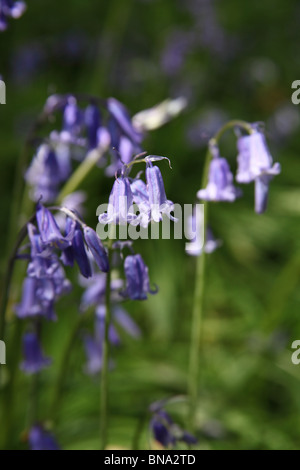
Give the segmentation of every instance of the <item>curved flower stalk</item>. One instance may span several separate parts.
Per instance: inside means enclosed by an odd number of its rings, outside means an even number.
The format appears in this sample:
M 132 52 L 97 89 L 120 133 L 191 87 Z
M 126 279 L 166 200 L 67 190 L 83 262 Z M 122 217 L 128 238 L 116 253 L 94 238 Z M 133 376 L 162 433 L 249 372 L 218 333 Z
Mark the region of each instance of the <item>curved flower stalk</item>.
M 273 163 L 272 157 L 268 148 L 265 136 L 259 129 L 257 123 L 241 126 L 248 131 L 249 135 L 241 135 L 237 140 L 237 147 L 238 149 L 236 182 L 244 184 L 255 182 L 255 210 L 258 214 L 265 212 L 267 205 L 269 184 L 272 179 L 281 172 L 281 167 L 279 163 Z M 226 159 L 219 156 L 218 139 L 215 137 L 210 140 L 210 152 L 212 156 L 209 166 L 208 180 L 206 188 L 202 189 L 197 192 L 197 197 L 202 200 L 220 202 L 222 201 L 233 202 L 242 195 L 241 190 L 233 185 L 233 175 Z M 233 121 L 233 126 L 239 125 L 239 122 Z
M 7 29 L 8 25 L 8 21 L 10 18 L 17 19 L 21 17 L 25 11 L 26 9 L 26 3 L 20 0 L 17 1 L 13 0 L 0 0 L 0 32 L 4 31 Z
M 279 174 L 281 170 L 279 162 L 274 164 L 264 136 L 257 123 L 251 124 L 242 121 L 234 120 L 225 124 L 210 141 L 205 164 L 202 183 L 203 188 L 197 192 L 197 197 L 204 201 L 204 227 L 198 227 L 197 232 L 204 231 L 204 245 L 200 236 L 194 238 L 191 243 L 187 245 L 187 252 L 198 257 L 197 262 L 192 324 L 189 367 L 188 390 L 190 404 L 189 409 L 189 424 L 192 430 L 195 425 L 195 418 L 197 406 L 199 366 L 199 351 L 201 336 L 205 278 L 206 254 L 211 252 L 219 246 L 221 242 L 214 240 L 207 225 L 208 215 L 208 202 L 212 201 L 217 202 L 234 202 L 236 198 L 241 196 L 241 191 L 233 185 L 233 175 L 226 159 L 220 156 L 218 144 L 221 137 L 225 131 L 232 128 L 239 128 L 239 136 L 237 140 L 238 152 L 236 182 L 245 184 L 255 182 L 255 210 L 259 215 L 266 210 L 267 204 L 269 183 L 274 176 Z M 196 222 L 194 213 L 190 221 L 190 228 L 194 228 Z

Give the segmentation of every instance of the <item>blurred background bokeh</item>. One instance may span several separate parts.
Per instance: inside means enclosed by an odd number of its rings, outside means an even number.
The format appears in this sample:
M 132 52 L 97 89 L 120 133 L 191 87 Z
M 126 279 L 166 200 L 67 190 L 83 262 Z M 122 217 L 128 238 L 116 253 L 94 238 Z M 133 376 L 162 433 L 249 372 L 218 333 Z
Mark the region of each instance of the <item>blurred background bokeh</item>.
M 25 139 L 50 93 L 88 93 L 103 97 L 113 96 L 123 102 L 133 114 L 169 98 L 186 97 L 188 104 L 184 112 L 170 123 L 149 134 L 144 144 L 147 153 L 168 156 L 172 162 L 172 170 L 163 162 L 159 164 L 162 169 L 168 198 L 181 204 L 194 202 L 200 184 L 207 140 L 226 120 L 237 118 L 252 122 L 264 120 L 273 157 L 282 164 L 282 173 L 272 181 L 268 211 L 260 217 L 254 213 L 253 185 L 243 187 L 244 197 L 233 204 L 219 203 L 210 208 L 210 224 L 223 245 L 208 260 L 197 426 L 199 449 L 298 449 L 300 436 L 300 367 L 291 363 L 291 343 L 300 337 L 299 303 L 300 251 L 300 169 L 300 109 L 291 102 L 292 82 L 300 78 L 299 31 L 300 5 L 297 0 L 254 0 L 250 2 L 210 0 L 64 0 L 27 0 L 28 8 L 22 19 L 11 21 L 8 31 L 0 35 L 0 73 L 7 84 L 7 104 L 0 106 L 1 197 L 0 202 L 1 229 L 0 233 L 1 271 L 3 275 L 7 255 L 8 231 L 13 194 L 22 190 L 14 187 L 15 175 Z M 127 302 L 126 307 L 143 330 L 143 338 L 136 342 L 124 335 L 122 346 L 114 352 L 115 367 L 110 376 L 110 400 L 111 418 L 109 436 L 110 446 L 129 448 L 146 409 L 155 400 L 186 393 L 186 381 L 195 260 L 184 253 L 184 240 L 137 241 L 136 250 L 142 254 L 149 267 L 151 281 L 159 286 L 160 292 L 145 302 Z M 62 447 L 69 449 L 98 448 L 99 380 L 84 376 L 84 353 L 81 340 L 78 336 L 66 380 L 59 423 L 55 433 Z M 59 364 L 70 331 L 77 317 L 81 291 L 78 287 L 58 304 L 59 322 L 47 325 L 44 334 L 45 351 Z M 82 186 L 87 191 L 86 220 L 95 228 L 97 205 L 106 201 L 113 182 L 97 167 Z M 19 374 L 14 413 L 14 448 L 27 447 L 22 441 L 26 427 L 28 379 Z M 41 419 L 47 420 L 56 368 L 42 374 Z M 221 151 L 236 171 L 235 137 L 230 133 L 222 140 Z M 170 407 L 171 415 L 184 426 L 185 403 Z M 147 424 L 141 438 L 141 447 L 147 448 Z

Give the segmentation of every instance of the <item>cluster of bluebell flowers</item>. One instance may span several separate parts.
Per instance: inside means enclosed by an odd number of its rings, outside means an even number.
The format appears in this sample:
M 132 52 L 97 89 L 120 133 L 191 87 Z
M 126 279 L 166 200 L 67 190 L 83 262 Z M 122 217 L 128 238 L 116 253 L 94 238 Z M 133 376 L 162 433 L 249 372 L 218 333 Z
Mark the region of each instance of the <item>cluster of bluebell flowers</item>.
M 0 0 L 0 32 L 6 30 L 8 26 L 8 22 L 9 18 L 13 18 L 16 19 L 21 17 L 25 11 L 26 9 L 26 3 L 20 0 L 14 1 L 16 0 Z
M 247 184 L 253 182 L 255 183 L 255 211 L 260 214 L 266 210 L 268 197 L 269 184 L 275 175 L 279 174 L 281 170 L 280 163 L 273 164 L 273 160 L 267 145 L 265 136 L 256 124 L 252 124 L 250 135 L 243 135 L 239 137 L 237 141 L 238 155 L 237 159 L 238 167 L 236 177 L 237 183 Z M 210 164 L 208 182 L 206 188 L 198 191 L 197 196 L 200 200 L 213 201 L 223 201 L 232 202 L 242 195 L 241 190 L 233 185 L 233 175 L 226 159 L 220 156 L 218 147 L 214 141 L 211 147 L 211 152 L 213 157 Z
M 160 222 L 164 214 L 175 222 L 176 220 L 172 214 L 174 207 L 174 203 L 167 199 L 162 176 L 160 169 L 153 162 L 164 159 L 167 157 L 154 156 L 150 155 L 140 160 L 136 160 L 136 162 L 146 162 L 146 183 L 141 179 L 139 175 L 133 179 L 129 177 L 130 165 L 123 165 L 114 183 L 109 199 L 107 212 L 99 215 L 99 222 L 104 224 L 127 225 L 125 224 L 140 225 L 145 228 L 152 222 Z M 137 211 L 134 210 L 134 204 L 136 204 Z
M 27 274 L 23 284 L 23 292 L 21 301 L 15 308 L 17 316 L 22 319 L 31 319 L 31 330 L 25 333 L 23 340 L 23 349 L 24 359 L 21 365 L 22 370 L 29 374 L 33 374 L 50 365 L 51 360 L 43 355 L 36 326 L 37 320 L 42 318 L 52 321 L 56 320 L 55 304 L 60 297 L 71 290 L 71 283 L 65 276 L 63 265 L 72 266 L 76 262 L 82 275 L 87 278 L 91 277 L 92 273 L 88 252 L 92 256 L 99 269 L 105 273 L 110 269 L 106 250 L 95 231 L 80 221 L 76 214 L 67 209 L 61 208 L 66 217 L 65 222 L 64 235 L 56 221 L 55 217 L 49 209 L 38 203 L 35 216 L 37 227 L 32 223 L 28 223 L 29 253 L 24 253 L 21 249 L 19 257 L 28 259 Z
M 131 161 L 134 154 L 141 151 L 141 144 L 144 137 L 144 133 L 136 129 L 128 112 L 124 105 L 114 98 L 104 100 L 86 96 L 84 100 L 71 95 L 54 95 L 49 97 L 44 108 L 44 115 L 49 116 L 55 115 L 58 111 L 62 116 L 62 130 L 53 130 L 48 137 L 38 148 L 30 166 L 26 172 L 25 179 L 31 187 L 31 197 L 35 202 L 42 196 L 44 202 L 50 203 L 54 202 L 62 185 L 70 176 L 72 172 L 72 160 L 82 161 L 92 154 L 98 156 L 98 166 L 106 166 L 105 173 L 111 177 L 123 164 Z M 80 101 L 89 101 L 85 107 L 81 107 Z M 107 161 L 109 153 L 111 160 Z

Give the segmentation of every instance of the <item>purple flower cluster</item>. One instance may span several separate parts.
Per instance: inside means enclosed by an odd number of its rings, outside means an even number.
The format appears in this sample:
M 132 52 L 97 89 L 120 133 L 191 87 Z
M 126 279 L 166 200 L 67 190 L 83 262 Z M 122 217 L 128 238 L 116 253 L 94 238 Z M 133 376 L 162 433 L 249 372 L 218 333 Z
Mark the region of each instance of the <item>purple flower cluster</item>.
M 44 110 L 45 115 L 49 116 L 58 111 L 62 116 L 62 129 L 58 131 L 52 131 L 46 143 L 41 144 L 25 176 L 26 181 L 32 187 L 31 198 L 36 202 L 42 197 L 44 202 L 53 202 L 57 197 L 60 187 L 68 178 L 72 171 L 72 159 L 81 161 L 92 152 L 98 152 L 100 157 L 100 152 L 110 151 L 112 161 L 107 165 L 106 174 L 111 176 L 125 163 L 129 163 L 132 159 L 133 155 L 141 151 L 141 143 L 144 135 L 134 127 L 128 112 L 124 105 L 114 98 L 103 100 L 90 98 L 89 103 L 85 108 L 80 107 L 78 98 L 71 95 L 53 95 L 48 98 Z M 99 165 L 107 164 L 107 159 L 101 158 Z
M 12 18 L 16 19 L 22 16 L 26 9 L 26 5 L 25 2 L 18 0 L 19 1 L 11 0 L 0 0 L 0 32 L 6 30 L 8 26 L 8 18 Z
M 171 220 L 177 220 L 170 214 L 174 209 L 174 203 L 167 199 L 162 176 L 160 169 L 151 162 L 165 158 L 163 157 L 149 156 L 145 158 L 146 164 L 146 184 L 142 179 L 138 178 L 132 180 L 127 175 L 128 167 L 123 167 L 120 177 L 115 180 L 109 199 L 108 208 L 106 213 L 100 214 L 99 218 L 99 222 L 103 224 L 111 224 L 124 225 L 128 223 L 146 228 L 151 221 L 158 222 L 162 220 L 163 214 L 167 215 Z M 136 203 L 138 215 L 135 213 L 133 204 Z
M 49 210 L 39 203 L 37 207 L 36 216 L 37 227 L 30 222 L 27 227 L 29 240 L 30 253 L 24 257 L 29 259 L 27 274 L 23 284 L 23 292 L 21 302 L 15 308 L 18 318 L 35 320 L 39 318 L 44 318 L 52 321 L 56 319 L 55 304 L 60 297 L 71 290 L 71 283 L 66 278 L 62 264 L 70 266 L 76 261 L 83 276 L 89 278 L 92 274 L 88 253 L 90 253 L 100 270 L 106 273 L 109 269 L 108 257 L 104 247 L 95 231 L 86 225 L 80 225 L 79 220 L 76 216 L 72 217 L 72 212 L 67 211 L 65 227 L 65 234 L 63 235 L 57 223 L 55 218 Z M 24 361 L 20 367 L 27 373 L 35 373 L 49 365 L 50 361 L 43 356 L 39 342 L 39 336 L 35 333 L 26 333 L 23 340 Z
M 182 430 L 178 425 L 176 425 L 168 413 L 164 409 L 154 407 L 152 418 L 150 422 L 150 429 L 152 432 L 155 440 L 160 443 L 163 447 L 168 448 L 175 446 L 177 442 L 183 442 L 189 445 L 194 445 L 198 442 L 196 438 L 192 435 L 186 431 Z
M 279 174 L 281 170 L 280 163 L 273 164 L 273 160 L 267 145 L 264 134 L 260 132 L 253 125 L 253 132 L 249 135 L 239 137 L 237 142 L 238 152 L 238 166 L 236 178 L 236 182 L 245 184 L 255 182 L 255 212 L 262 213 L 266 210 L 267 204 L 269 184 L 275 175 Z M 210 201 L 224 201 L 233 202 L 236 198 L 241 196 L 241 191 L 233 185 L 233 175 L 226 159 L 219 156 L 218 152 L 214 147 L 214 153 L 210 165 L 208 183 L 206 188 L 198 191 L 197 195 L 199 199 Z

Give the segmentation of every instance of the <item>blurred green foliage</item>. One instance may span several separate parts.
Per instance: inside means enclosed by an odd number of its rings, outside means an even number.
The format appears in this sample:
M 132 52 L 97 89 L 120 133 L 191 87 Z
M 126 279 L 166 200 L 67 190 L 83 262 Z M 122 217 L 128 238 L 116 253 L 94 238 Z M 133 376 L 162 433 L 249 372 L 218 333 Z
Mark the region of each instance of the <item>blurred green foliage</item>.
M 171 157 L 173 170 L 161 162 L 168 198 L 179 203 L 192 203 L 200 186 L 205 150 L 203 137 L 212 119 L 212 127 L 231 118 L 266 122 L 267 133 L 274 160 L 282 162 L 282 174 L 271 183 L 269 206 L 266 214 L 257 217 L 253 210 L 253 187 L 244 187 L 244 198 L 233 204 L 215 204 L 210 208 L 210 223 L 217 237 L 223 239 L 223 246 L 208 259 L 197 425 L 200 449 L 299 449 L 300 367 L 291 363 L 291 342 L 300 338 L 299 304 L 300 246 L 300 195 L 299 182 L 300 172 L 299 109 L 291 103 L 291 83 L 299 78 L 300 58 L 298 51 L 300 8 L 298 0 L 209 1 L 139 0 L 83 1 L 27 0 L 28 10 L 22 19 L 11 22 L 9 30 L 0 36 L 0 72 L 7 84 L 7 104 L 0 107 L 1 177 L 0 215 L 2 229 L 0 233 L 1 267 L 4 273 L 7 251 L 8 222 L 10 217 L 15 173 L 25 137 L 50 93 L 86 92 L 104 97 L 113 96 L 126 104 L 132 114 L 170 97 L 187 96 L 189 104 L 184 114 L 147 137 L 145 149 L 150 153 Z M 195 260 L 184 253 L 184 240 L 137 241 L 136 249 L 149 265 L 151 279 L 161 290 L 146 302 L 128 302 L 126 306 L 143 330 L 143 339 L 137 342 L 124 336 L 121 348 L 114 353 L 116 368 L 111 372 L 110 393 L 111 418 L 109 434 L 111 446 L 130 448 L 138 425 L 150 403 L 158 399 L 185 393 Z M 63 394 L 60 419 L 55 432 L 61 445 L 68 449 L 89 449 L 98 447 L 98 423 L 99 387 L 98 380 L 86 378 L 83 372 L 84 356 L 80 336 L 76 339 Z M 54 358 L 54 366 L 41 375 L 40 419 L 50 420 L 49 409 L 59 362 L 76 319 L 81 292 L 77 287 L 72 295 L 61 300 L 58 308 L 59 322 L 47 326 L 44 332 L 45 351 Z M 29 380 L 20 373 L 17 377 L 13 416 L 14 442 L 9 444 L 16 449 L 26 447 L 21 438 L 26 430 L 28 407 Z M 86 221 L 96 226 L 95 207 L 106 201 L 112 184 L 98 168 L 83 185 L 88 192 Z M 181 68 L 165 67 L 163 56 L 175 32 L 195 38 L 187 47 Z M 223 139 L 221 149 L 235 170 L 235 139 L 230 135 Z M 184 426 L 186 407 L 184 403 L 170 406 L 169 412 Z M 145 425 L 140 446 L 147 448 L 147 427 Z M 205 14 L 207 3 L 213 10 L 215 18 Z M 19 354 L 20 344 L 11 342 L 11 347 Z M 179 58 L 181 42 L 175 48 L 175 57 Z M 7 350 L 8 371 L 12 351 Z M 13 321 L 7 335 L 12 337 Z

